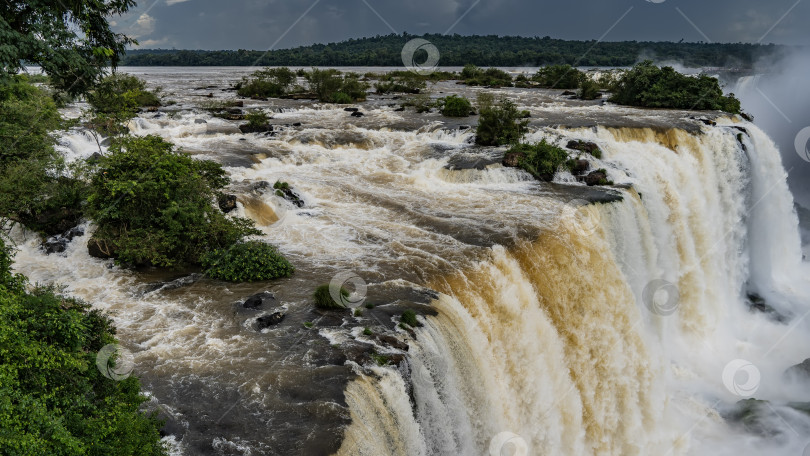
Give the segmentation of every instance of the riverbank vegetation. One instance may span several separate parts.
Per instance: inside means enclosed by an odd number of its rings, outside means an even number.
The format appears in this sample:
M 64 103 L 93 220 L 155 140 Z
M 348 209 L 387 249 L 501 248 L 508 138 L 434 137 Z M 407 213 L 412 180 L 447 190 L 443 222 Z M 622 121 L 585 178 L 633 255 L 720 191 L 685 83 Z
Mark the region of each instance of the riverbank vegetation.
M 605 42 L 564 40 L 547 37 L 538 37 L 424 34 L 419 36 L 429 41 L 439 49 L 441 55 L 440 62 L 442 66 L 463 66 L 467 64 L 489 67 L 523 67 L 567 64 L 574 66 L 600 66 L 605 67 L 630 66 L 636 63 L 641 55 L 650 55 L 661 61 L 678 61 L 689 67 L 719 67 L 752 68 L 759 57 L 774 56 L 788 52 L 788 47 L 774 44 L 661 42 L 643 42 L 637 41 Z M 124 65 L 143 66 L 325 66 L 398 66 L 402 64 L 401 51 L 406 42 L 418 36 L 404 33 L 347 40 L 335 43 L 310 45 L 288 49 L 251 51 L 247 50 L 201 51 L 158 49 L 129 50 L 123 60 Z

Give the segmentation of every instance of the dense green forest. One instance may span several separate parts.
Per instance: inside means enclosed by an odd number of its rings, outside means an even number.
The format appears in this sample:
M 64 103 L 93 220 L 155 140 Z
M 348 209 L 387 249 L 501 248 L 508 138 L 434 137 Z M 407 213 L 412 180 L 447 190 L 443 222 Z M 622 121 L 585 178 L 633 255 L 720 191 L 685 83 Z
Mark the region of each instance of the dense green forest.
M 785 46 L 737 43 L 723 44 L 624 41 L 619 42 L 573 41 L 554 39 L 549 37 L 473 36 L 428 34 L 422 36 L 438 48 L 441 55 L 439 66 L 462 66 L 469 63 L 481 66 L 535 66 L 555 64 L 568 64 L 578 66 L 628 66 L 646 58 L 677 61 L 692 67 L 715 67 L 748 68 L 762 55 L 778 53 L 785 50 Z M 231 50 L 223 51 L 155 50 L 129 50 L 123 60 L 122 65 L 140 66 L 402 66 L 401 51 L 406 42 L 416 37 L 406 33 L 347 40 L 337 43 L 321 44 L 269 51 Z

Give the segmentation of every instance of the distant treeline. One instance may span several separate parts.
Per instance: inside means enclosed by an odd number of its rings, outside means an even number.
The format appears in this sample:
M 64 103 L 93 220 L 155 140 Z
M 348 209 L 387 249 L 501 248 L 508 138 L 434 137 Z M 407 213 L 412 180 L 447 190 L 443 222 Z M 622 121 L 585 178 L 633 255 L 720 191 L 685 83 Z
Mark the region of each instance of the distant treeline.
M 660 61 L 676 61 L 690 67 L 751 68 L 758 57 L 783 52 L 785 46 L 736 43 L 723 44 L 625 41 L 621 42 L 574 41 L 554 39 L 549 37 L 471 36 L 430 34 L 421 36 L 435 45 L 440 53 L 439 66 L 461 66 L 468 64 L 483 66 L 536 66 L 558 64 L 568 64 L 578 66 L 629 66 L 645 59 Z M 121 64 L 134 66 L 402 66 L 401 51 L 405 43 L 417 36 L 406 33 L 347 40 L 338 43 L 320 44 L 271 51 L 229 50 L 224 51 L 182 50 L 129 50 Z

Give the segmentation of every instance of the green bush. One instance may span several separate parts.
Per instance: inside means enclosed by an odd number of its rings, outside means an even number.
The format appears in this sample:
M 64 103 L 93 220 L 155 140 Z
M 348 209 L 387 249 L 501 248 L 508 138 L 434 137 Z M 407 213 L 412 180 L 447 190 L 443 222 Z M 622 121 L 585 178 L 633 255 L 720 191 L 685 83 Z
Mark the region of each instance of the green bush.
M 518 158 L 518 166 L 531 174 L 538 179 L 551 180 L 558 169 L 561 165 L 568 164 L 568 154 L 561 148 L 547 142 L 544 137 L 539 143 L 533 144 L 517 144 L 508 150 L 506 154 L 517 154 Z
M 504 71 L 497 68 L 489 68 L 484 70 L 474 65 L 469 64 L 465 65 L 459 77 L 468 85 L 473 86 L 502 87 L 512 87 L 512 77 Z
M 426 88 L 426 83 L 427 77 L 411 71 L 394 71 L 379 76 L 378 82 L 374 84 L 375 89 L 378 94 L 382 94 L 394 92 L 403 93 L 417 94 Z
M 657 67 L 649 60 L 638 64 L 621 77 L 610 100 L 618 104 L 657 108 L 668 108 L 694 110 L 719 110 L 735 114 L 741 114 L 739 100 L 732 94 L 725 97 L 717 79 L 706 75 L 690 76 L 681 74 L 671 67 Z
M 81 204 L 86 195 L 87 186 L 83 180 L 75 177 L 81 173 L 78 165 L 68 168 L 54 148 L 53 130 L 66 127 L 50 94 L 42 88 L 29 84 L 26 77 L 16 77 L 9 84 L 0 85 L 0 136 L 4 145 L 0 149 L 0 212 L 0 219 L 6 219 L 21 223 L 31 229 L 47 235 L 57 234 L 77 224 L 83 215 Z
M 0 377 L 0 453 L 12 455 L 165 455 L 167 451 L 160 441 L 159 429 L 162 425 L 154 416 L 140 411 L 141 405 L 148 399 L 140 393 L 139 380 L 133 376 L 117 381 L 104 377 L 96 366 L 96 355 L 105 345 L 115 343 L 115 330 L 110 319 L 80 300 L 60 295 L 52 288 L 35 287 L 31 291 L 25 292 L 26 277 L 10 273 L 11 258 L 4 242 L 0 240 Z
M 337 104 L 348 104 L 353 102 L 353 101 L 352 97 L 345 93 L 341 92 L 337 92 L 333 97 L 333 102 Z
M 589 78 L 586 77 L 582 80 L 578 94 L 578 98 L 585 100 L 592 100 L 597 99 L 601 97 L 598 84 Z
M 91 92 L 87 93 L 87 101 L 95 111 L 108 114 L 123 111 L 131 111 L 134 116 L 134 112 L 138 107 L 153 106 L 160 106 L 160 100 L 156 94 L 146 89 L 146 85 L 144 81 L 134 76 L 117 73 L 113 73 L 100 81 Z
M 368 84 L 360 80 L 359 75 L 352 73 L 343 74 L 339 71 L 335 69 L 313 69 L 305 75 L 309 85 L 310 89 L 317 97 L 320 101 L 328 103 L 362 101 L 366 99 L 366 91 L 368 88 Z M 338 93 L 346 94 L 348 98 Z M 339 96 L 339 100 L 335 98 Z
M 209 277 L 234 282 L 249 282 L 269 280 L 291 276 L 294 272 L 294 266 L 277 251 L 275 247 L 261 241 L 248 241 L 237 243 L 229 248 L 213 250 L 202 257 L 202 265 Z
M 438 103 L 441 108 L 442 115 L 450 117 L 464 117 L 469 116 L 472 110 L 472 106 L 469 100 L 463 96 L 451 95 L 446 97 L 439 99 Z
M 238 84 L 237 95 L 247 97 L 279 97 L 286 94 L 296 79 L 296 73 L 285 66 L 280 68 L 268 68 L 254 72 L 249 78 L 245 78 Z
M 412 310 L 408 309 L 403 312 L 400 318 L 401 323 L 403 323 L 411 327 L 418 327 L 422 325 L 417 321 L 416 313 Z
M 245 117 L 251 127 L 259 127 L 267 125 L 269 121 L 269 116 L 262 110 L 260 109 L 249 112 Z
M 540 68 L 532 78 L 533 81 L 537 82 L 540 87 L 549 88 L 574 90 L 578 88 L 582 82 L 586 77 L 584 73 L 570 65 L 552 65 Z
M 228 183 L 224 170 L 215 162 L 193 159 L 188 155 L 175 151 L 171 144 L 156 136 L 122 138 L 113 141 L 108 154 L 100 159 L 91 180 L 87 208 L 97 227 L 94 237 L 112 246 L 119 261 L 127 264 L 171 267 L 200 264 L 203 255 L 210 250 L 229 247 L 248 234 L 259 234 L 250 220 L 226 217 L 213 203 L 218 191 Z
M 322 309 L 345 309 L 344 305 L 334 300 L 330 293 L 330 288 L 329 284 L 324 284 L 317 287 L 313 295 L 314 302 L 316 307 Z M 349 292 L 342 286 L 339 293 L 345 298 L 349 298 Z
M 481 93 L 478 98 L 478 105 L 480 115 L 476 133 L 476 144 L 494 146 L 518 143 L 525 133 L 529 121 L 524 119 L 524 113 L 518 110 L 516 106 L 511 100 L 503 99 L 495 103 L 492 94 Z

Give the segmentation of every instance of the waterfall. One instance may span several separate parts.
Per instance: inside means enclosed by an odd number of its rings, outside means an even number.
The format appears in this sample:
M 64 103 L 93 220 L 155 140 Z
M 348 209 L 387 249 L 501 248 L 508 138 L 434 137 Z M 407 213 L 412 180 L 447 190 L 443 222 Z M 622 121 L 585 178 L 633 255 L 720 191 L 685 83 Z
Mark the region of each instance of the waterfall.
M 377 448 L 376 454 L 549 454 L 572 455 L 723 454 L 798 453 L 805 442 L 798 436 L 772 442 L 742 433 L 725 422 L 717 411 L 740 400 L 723 386 L 722 368 L 734 358 L 746 358 L 763 372 L 757 399 L 784 400 L 781 372 L 807 357 L 807 322 L 794 318 L 804 331 L 795 331 L 747 308 L 746 293 L 757 292 L 778 310 L 798 317 L 808 311 L 808 276 L 801 259 L 797 220 L 777 148 L 755 125 L 720 118 L 719 124 L 695 133 L 678 130 L 596 128 L 565 133 L 599 143 L 610 180 L 632 184 L 621 202 L 583 207 L 578 220 L 594 224 L 591 231 L 561 221 L 532 242 L 522 242 L 513 247 L 492 246 L 487 258 L 468 268 L 436 279 L 429 285 L 442 294 L 432 304 L 439 315 L 426 318 L 424 327 L 417 329 L 410 355 L 413 410 L 381 407 L 351 403 L 352 410 L 367 415 L 392 414 L 387 423 L 408 423 L 404 431 L 386 427 L 365 434 L 357 420 L 347 429 L 347 443 L 408 431 L 407 441 L 425 443 L 412 453 L 391 445 Z M 677 295 L 676 307 L 662 313 L 646 294 L 657 283 L 670 285 Z M 374 404 L 394 402 L 388 390 L 367 395 Z M 365 378 L 346 393 L 356 399 L 356 390 L 367 390 Z M 401 400 L 407 399 L 407 387 L 397 385 Z M 418 424 L 420 438 L 413 438 L 413 422 Z M 549 132 L 539 131 L 529 137 L 538 140 Z M 383 378 L 378 389 L 392 380 Z

